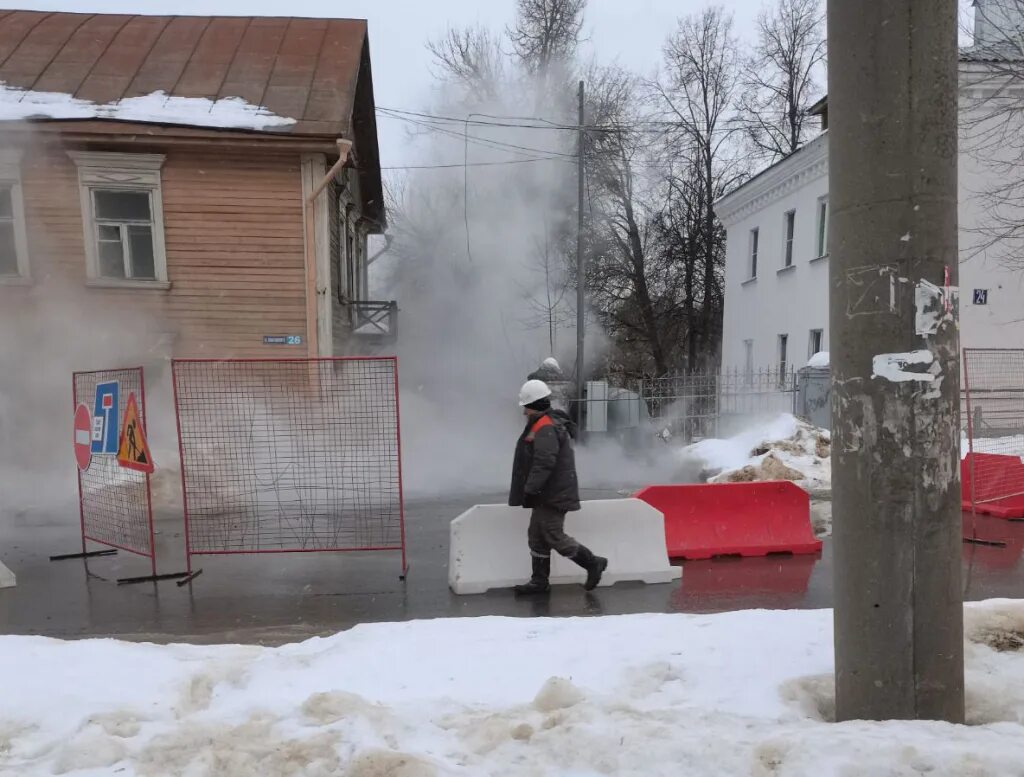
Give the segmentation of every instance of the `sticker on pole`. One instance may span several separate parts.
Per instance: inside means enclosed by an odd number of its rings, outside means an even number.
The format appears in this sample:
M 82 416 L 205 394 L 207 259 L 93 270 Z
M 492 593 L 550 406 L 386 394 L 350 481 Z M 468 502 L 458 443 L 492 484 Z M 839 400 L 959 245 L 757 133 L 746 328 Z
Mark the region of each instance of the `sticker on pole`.
M 80 403 L 76 409 L 74 417 L 74 427 L 73 442 L 76 461 L 80 471 L 87 471 L 90 465 L 92 454 L 91 448 L 92 444 L 92 414 L 86 404 Z
M 117 454 L 118 464 L 122 467 L 138 471 L 150 473 L 154 472 L 154 465 L 139 414 L 134 393 L 129 393 L 123 420 Z
M 119 381 L 111 381 L 96 384 L 95 401 L 92 422 L 92 435 L 91 454 L 96 455 L 116 455 L 118 451 L 119 433 L 118 425 L 119 419 Z

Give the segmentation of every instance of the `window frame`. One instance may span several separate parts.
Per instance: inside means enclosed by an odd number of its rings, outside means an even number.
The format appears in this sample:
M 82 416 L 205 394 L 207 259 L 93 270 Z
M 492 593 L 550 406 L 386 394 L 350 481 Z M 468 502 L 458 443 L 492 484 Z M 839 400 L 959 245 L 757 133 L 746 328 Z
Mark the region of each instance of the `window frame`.
M 752 280 L 757 278 L 759 243 L 759 227 L 753 227 L 749 233 L 748 262 L 748 279 Z
M 68 151 L 69 155 L 77 166 L 86 263 L 87 285 L 93 287 L 136 288 L 161 290 L 169 288 L 162 202 L 162 188 L 161 171 L 165 158 L 164 154 L 139 154 L 115 152 L 96 152 Z M 94 191 L 123 191 L 146 192 L 149 197 L 155 279 L 112 278 L 101 275 L 98 245 L 100 223 L 110 220 L 97 220 L 94 197 Z
M 817 203 L 816 233 L 815 238 L 816 258 L 823 258 L 829 255 L 828 244 L 828 231 L 829 199 L 828 194 L 818 198 Z
M 8 275 L 0 275 L 0 285 L 28 285 L 32 282 L 22 184 L 21 165 L 22 153 L 20 149 L 6 148 L 0 150 L 0 186 L 11 188 L 12 223 L 13 227 L 17 273 Z
M 824 330 L 821 328 L 809 329 L 808 352 L 808 360 L 819 352 L 820 352 L 824 343 Z M 814 343 L 816 335 L 818 342 L 817 347 L 815 347 Z
M 795 224 L 796 208 L 785 211 L 783 218 L 783 269 L 787 269 L 794 266 L 794 252 Z
M 784 381 L 788 372 L 789 363 L 788 356 L 788 333 L 780 333 L 777 340 L 778 344 L 778 354 L 779 376 L 780 382 Z

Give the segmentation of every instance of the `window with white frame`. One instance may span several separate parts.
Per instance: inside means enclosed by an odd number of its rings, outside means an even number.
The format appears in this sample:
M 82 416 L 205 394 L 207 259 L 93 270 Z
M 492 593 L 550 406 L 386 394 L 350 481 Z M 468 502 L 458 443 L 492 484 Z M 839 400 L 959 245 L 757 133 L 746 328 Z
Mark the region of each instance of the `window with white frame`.
M 778 341 L 779 367 L 780 381 L 784 380 L 788 367 L 788 334 L 778 334 Z
M 29 277 L 29 271 L 26 228 L 20 177 L 20 153 L 14 150 L 0 150 L 0 283 L 14 283 L 26 281 Z
M 823 329 L 811 329 L 809 333 L 808 358 L 810 358 L 822 351 L 823 339 Z
M 748 381 L 752 378 L 753 372 L 753 352 L 754 342 L 751 338 L 743 341 L 744 351 L 744 374 Z
M 790 210 L 784 214 L 784 249 L 783 253 L 784 257 L 784 269 L 793 266 L 793 250 L 795 227 L 795 210 Z
M 91 285 L 127 285 L 145 287 L 167 287 L 167 277 L 160 169 L 164 160 L 163 155 L 90 152 L 69 152 L 78 166 L 88 278 Z
M 759 229 L 755 228 L 750 231 L 750 271 L 749 278 L 753 279 L 757 277 L 757 267 L 759 244 Z
M 817 230 L 816 241 L 817 255 L 819 258 L 828 254 L 828 197 L 823 197 L 818 199 L 817 212 Z

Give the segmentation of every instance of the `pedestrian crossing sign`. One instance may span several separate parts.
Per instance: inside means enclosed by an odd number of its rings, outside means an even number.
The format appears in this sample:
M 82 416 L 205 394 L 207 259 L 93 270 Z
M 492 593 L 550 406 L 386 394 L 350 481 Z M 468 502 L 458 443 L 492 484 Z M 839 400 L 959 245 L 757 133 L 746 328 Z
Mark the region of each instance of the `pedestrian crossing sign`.
M 119 466 L 151 474 L 154 470 L 154 465 L 139 413 L 134 393 L 130 393 L 127 400 L 125 413 L 121 426 L 121 432 L 117 455 Z

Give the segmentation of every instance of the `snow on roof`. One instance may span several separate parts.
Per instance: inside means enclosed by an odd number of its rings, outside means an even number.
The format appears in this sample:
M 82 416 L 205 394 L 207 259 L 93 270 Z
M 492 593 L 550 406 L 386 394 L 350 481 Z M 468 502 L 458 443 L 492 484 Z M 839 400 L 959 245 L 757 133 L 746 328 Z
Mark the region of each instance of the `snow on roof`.
M 22 90 L 0 83 L 0 122 L 33 119 L 109 119 L 147 123 L 180 125 L 232 129 L 246 129 L 259 130 L 294 125 L 296 119 L 277 115 L 263 107 L 250 104 L 239 97 L 227 97 L 215 100 L 205 98 L 169 96 L 161 90 L 142 96 L 122 99 L 108 104 L 98 104 L 63 93 Z
M 828 368 L 830 365 L 830 356 L 828 350 L 814 354 L 808 362 L 806 367 L 817 368 Z

